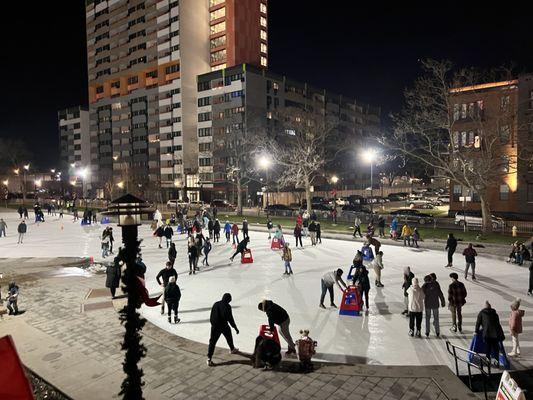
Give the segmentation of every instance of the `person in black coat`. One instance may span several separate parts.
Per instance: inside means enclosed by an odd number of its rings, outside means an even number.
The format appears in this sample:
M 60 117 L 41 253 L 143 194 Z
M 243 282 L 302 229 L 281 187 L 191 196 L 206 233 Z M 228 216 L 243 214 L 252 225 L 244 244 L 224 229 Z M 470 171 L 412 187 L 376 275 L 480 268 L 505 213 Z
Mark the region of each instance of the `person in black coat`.
M 175 245 L 176 244 L 172 242 L 171 241 L 170 246 L 168 253 L 168 257 L 170 262 L 173 267 L 177 256 L 177 251 Z
M 109 288 L 113 299 L 116 297 L 116 289 L 120 286 L 121 270 L 121 260 L 117 255 L 114 259 L 113 264 L 106 267 L 106 287 Z
M 502 327 L 499 320 L 499 317 L 495 310 L 491 307 L 490 303 L 486 300 L 484 309 L 482 309 L 478 315 L 475 329 L 476 335 L 480 335 L 480 329 L 482 329 L 483 340 L 484 340 L 486 347 L 486 355 L 489 360 L 491 359 L 493 353 L 499 353 L 499 343 L 504 341 L 505 338 Z
M 157 283 L 164 289 L 168 284 L 170 280 L 171 276 L 177 279 L 177 273 L 175 269 L 173 267 L 170 261 L 167 261 L 165 267 L 157 274 L 156 279 Z M 164 313 L 164 302 L 162 302 L 161 307 L 161 315 L 165 314 Z
M 280 327 L 279 331 L 281 335 L 288 344 L 288 350 L 285 354 L 295 354 L 296 352 L 295 344 L 291 336 L 289 327 L 290 323 L 290 319 L 288 314 L 285 309 L 270 300 L 264 300 L 258 304 L 258 309 L 266 313 L 268 318 L 268 322 L 271 330 L 274 330 L 276 324 Z
M 449 233 L 445 249 L 448 253 L 448 262 L 446 266 L 447 267 L 452 267 L 453 261 L 453 254 L 455 253 L 457 246 L 457 240 L 454 236 L 453 233 Z
M 246 237 L 240 242 L 239 243 L 234 254 L 230 257 L 230 259 L 233 263 L 234 258 L 237 254 L 241 253 L 241 257 L 244 251 L 247 250 L 247 245 L 249 241 L 249 237 Z
M 220 227 L 220 223 L 218 219 L 216 219 L 213 225 L 213 228 L 214 242 L 219 242 L 221 226 Z
M 172 310 L 174 313 L 174 323 L 178 323 L 181 321 L 178 317 L 178 311 L 179 303 L 181 296 L 181 292 L 179 287 L 176 283 L 176 277 L 172 276 L 169 279 L 168 285 L 165 287 L 164 294 L 164 299 L 167 304 L 168 312 L 168 322 L 171 323 L 171 318 Z
M 213 239 L 214 224 L 212 219 L 209 219 L 208 224 L 208 228 L 209 238 L 212 239 Z
M 166 246 L 168 250 L 170 243 L 172 243 L 173 230 L 171 226 L 168 224 L 164 227 L 163 232 L 163 233 L 166 239 Z
M 369 298 L 370 282 L 368 277 L 369 273 L 365 266 L 361 263 L 356 269 L 353 275 L 353 284 L 355 285 L 356 282 L 358 282 L 358 287 L 360 291 L 361 298 L 362 300 L 364 295 L 364 303 L 368 311 L 369 307 Z
M 190 272 L 189 270 L 189 275 L 194 274 L 198 269 L 197 265 L 199 256 L 197 247 L 193 241 L 189 241 L 188 246 L 188 253 Z
M 238 349 L 234 345 L 230 326 L 234 328 L 238 335 L 239 331 L 235 323 L 232 313 L 232 309 L 230 303 L 232 300 L 231 294 L 225 293 L 220 301 L 214 303 L 211 310 L 210 318 L 211 328 L 209 344 L 208 348 L 207 361 L 207 366 L 213 366 L 212 358 L 216 344 L 221 334 L 224 335 L 232 354 L 238 353 Z

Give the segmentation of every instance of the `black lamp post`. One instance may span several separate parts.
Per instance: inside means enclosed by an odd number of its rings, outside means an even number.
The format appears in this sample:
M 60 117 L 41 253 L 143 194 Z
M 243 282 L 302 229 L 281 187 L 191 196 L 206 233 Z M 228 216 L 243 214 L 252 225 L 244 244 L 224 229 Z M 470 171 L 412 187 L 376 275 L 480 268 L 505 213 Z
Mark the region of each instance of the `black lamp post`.
M 139 368 L 138 363 L 146 355 L 146 348 L 141 342 L 141 331 L 146 321 L 138 312 L 142 302 L 138 277 L 144 278 L 144 271 L 137 261 L 139 253 L 138 227 L 141 223 L 141 215 L 150 212 L 149 206 L 145 201 L 130 194 L 126 194 L 110 203 L 106 214 L 118 216 L 118 225 L 122 230 L 122 239 L 124 246 L 120 253 L 122 260 L 126 264 L 126 269 L 122 277 L 123 290 L 127 296 L 127 303 L 120 312 L 120 320 L 125 326 L 125 333 L 122 348 L 125 352 L 125 358 L 123 364 L 123 370 L 126 376 L 122 383 L 120 395 L 126 400 L 143 400 L 142 391 L 142 381 L 143 371 Z

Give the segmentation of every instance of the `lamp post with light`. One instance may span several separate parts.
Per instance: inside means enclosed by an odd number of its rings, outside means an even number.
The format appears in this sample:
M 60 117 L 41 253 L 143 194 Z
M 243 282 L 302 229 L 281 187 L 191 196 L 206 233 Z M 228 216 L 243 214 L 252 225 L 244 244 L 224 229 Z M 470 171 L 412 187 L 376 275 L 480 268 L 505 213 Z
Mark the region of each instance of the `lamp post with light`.
M 7 210 L 7 203 L 9 192 L 8 183 L 9 185 L 9 180 L 7 179 L 3 181 L 2 182 L 3 186 L 4 184 L 5 190 L 5 197 L 4 195 L 5 202 L 5 206 Z
M 144 277 L 146 268 L 138 262 L 140 241 L 138 239 L 138 228 L 141 224 L 141 214 L 147 214 L 151 211 L 145 201 L 130 194 L 127 194 L 112 201 L 104 214 L 118 217 L 118 225 L 121 229 L 124 248 L 119 251 L 119 256 L 126 266 L 122 279 L 124 293 L 127 295 L 127 303 L 120 311 L 120 319 L 125 327 L 124 339 L 122 343 L 122 348 L 125 352 L 125 358 L 123 364 L 123 370 L 126 375 L 122 383 L 120 395 L 126 400 L 133 399 L 138 400 L 143 399 L 142 392 L 142 379 L 143 373 L 138 365 L 140 361 L 146 354 L 146 348 L 141 342 L 141 332 L 146 320 L 140 316 L 138 311 L 142 303 L 141 290 L 145 290 L 141 281 Z
M 374 149 L 367 149 L 363 154 L 364 159 L 370 164 L 370 204 L 371 212 L 373 215 L 373 163 L 375 159 L 376 155 L 376 153 Z
M 260 157 L 258 161 L 260 168 L 265 170 L 265 175 L 266 182 L 265 180 L 266 194 L 266 208 L 265 206 L 266 211 L 267 219 L 269 218 L 269 196 L 268 192 L 269 176 L 268 174 L 270 165 L 271 165 L 271 160 L 265 155 L 264 155 Z
M 339 178 L 335 175 L 334 174 L 331 178 L 331 182 L 334 186 L 333 191 L 333 222 L 336 226 L 337 220 L 337 201 L 336 203 L 337 197 L 337 184 L 339 180 Z

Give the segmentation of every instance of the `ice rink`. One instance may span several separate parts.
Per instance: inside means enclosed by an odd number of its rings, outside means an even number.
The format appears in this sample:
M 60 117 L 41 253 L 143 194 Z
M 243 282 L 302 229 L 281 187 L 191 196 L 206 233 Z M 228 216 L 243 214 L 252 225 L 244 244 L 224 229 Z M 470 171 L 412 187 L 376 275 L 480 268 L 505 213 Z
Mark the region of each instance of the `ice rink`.
M 483 249 L 478 249 L 477 272 L 478 282 L 465 281 L 468 294 L 467 303 L 463 310 L 463 335 L 450 333 L 451 320 L 448 308 L 441 308 L 441 339 L 436 338 L 432 329 L 430 339 L 408 337 L 408 319 L 401 314 L 403 308 L 402 273 L 404 266 L 410 266 L 414 274 L 422 281 L 425 275 L 435 272 L 446 296 L 450 272 L 456 271 L 463 282 L 462 244 L 458 248 L 453 269 L 445 269 L 446 252 L 407 248 L 384 244 L 382 248 L 385 268 L 382 273 L 383 289 L 373 287 L 374 276 L 371 270 L 370 311 L 361 317 L 340 316 L 337 309 L 319 309 L 320 279 L 325 272 L 341 267 L 347 273 L 355 252 L 361 246 L 361 242 L 326 239 L 315 248 L 311 247 L 309 239 L 304 239 L 305 249 L 295 249 L 292 235 L 286 235 L 293 251 L 293 276 L 285 277 L 280 251 L 272 251 L 266 233 L 250 231 L 254 264 L 241 264 L 238 256 L 232 264 L 228 259 L 234 250 L 224 240 L 214 244 L 209 257 L 210 267 L 201 269 L 200 273 L 189 276 L 185 235 L 174 236 L 178 253 L 176 264 L 182 296 L 180 304 L 180 323 L 170 325 L 160 313 L 160 307 L 142 309 L 143 315 L 153 323 L 168 331 L 192 340 L 207 343 L 209 335 L 209 313 L 213 302 L 219 300 L 226 291 L 233 295 L 233 313 L 241 334 L 234 336 L 236 346 L 247 352 L 252 352 L 259 325 L 266 322 L 266 315 L 257 309 L 258 302 L 267 297 L 284 307 L 290 315 L 292 336 L 296 341 L 299 329 L 309 329 L 311 337 L 318 341 L 317 358 L 332 361 L 343 361 L 395 365 L 418 365 L 451 364 L 451 358 L 446 351 L 445 339 L 468 348 L 473 333 L 476 317 L 485 300 L 489 300 L 498 313 L 506 336 L 506 350 L 510 350 L 511 343 L 508 326 L 509 304 L 517 297 L 522 297 L 522 308 L 526 310 L 524 321 L 524 332 L 520 337 L 522 355 L 513 366 L 533 366 L 533 302 L 525 294 L 527 289 L 528 269 L 505 263 L 506 254 L 502 254 L 501 260 L 483 257 Z M 82 227 L 67 215 L 62 222 L 56 217 L 47 218 L 47 222 L 37 225 L 30 221 L 24 244 L 17 245 L 18 214 L 13 213 L 0 213 L 8 225 L 8 238 L 0 238 L 0 257 L 27 257 L 92 256 L 97 260 L 101 259 L 100 240 L 102 226 Z M 167 259 L 167 248 L 160 249 L 147 224 L 138 228 L 143 241 L 141 246 L 143 258 L 147 266 L 147 286 L 152 294 L 161 292 L 154 278 Z M 117 248 L 120 243 L 120 228 L 113 224 Z M 341 301 L 341 292 L 335 289 L 337 306 Z M 225 341 L 222 337 L 218 345 L 225 348 Z M 422 335 L 426 329 L 423 320 Z M 106 280 L 102 276 L 102 288 Z

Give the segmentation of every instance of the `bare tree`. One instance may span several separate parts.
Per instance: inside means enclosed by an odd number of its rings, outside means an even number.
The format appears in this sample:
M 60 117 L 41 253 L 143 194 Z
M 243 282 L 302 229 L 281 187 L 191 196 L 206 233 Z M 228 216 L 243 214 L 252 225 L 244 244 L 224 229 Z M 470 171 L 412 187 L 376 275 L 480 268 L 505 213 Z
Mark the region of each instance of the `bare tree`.
M 351 139 L 347 137 L 342 137 L 337 129 L 337 119 L 295 108 L 288 108 L 278 112 L 275 116 L 279 122 L 278 127 L 270 137 L 264 142 L 265 151 L 269 154 L 279 171 L 278 183 L 280 187 L 294 186 L 305 190 L 307 211 L 311 213 L 312 194 L 311 190 L 327 163 L 334 159 L 340 151 L 351 147 L 346 141 Z
M 514 133 L 517 122 L 512 105 L 503 100 L 494 107 L 494 94 L 489 91 L 484 91 L 480 84 L 494 78 L 494 74 L 480 73 L 470 70 L 460 70 L 454 73 L 450 62 L 427 60 L 422 62 L 424 74 L 415 81 L 414 86 L 405 91 L 405 109 L 399 114 L 393 116 L 394 128 L 392 136 L 381 140 L 385 146 L 424 166 L 433 173 L 436 178 L 444 178 L 461 185 L 479 196 L 483 219 L 483 233 L 492 231 L 489 189 L 496 187 L 510 174 L 516 174 L 517 156 L 506 155 L 502 148 L 508 141 L 514 141 Z M 459 100 L 467 91 L 468 102 Z M 486 111 L 488 103 L 492 104 L 490 110 Z

